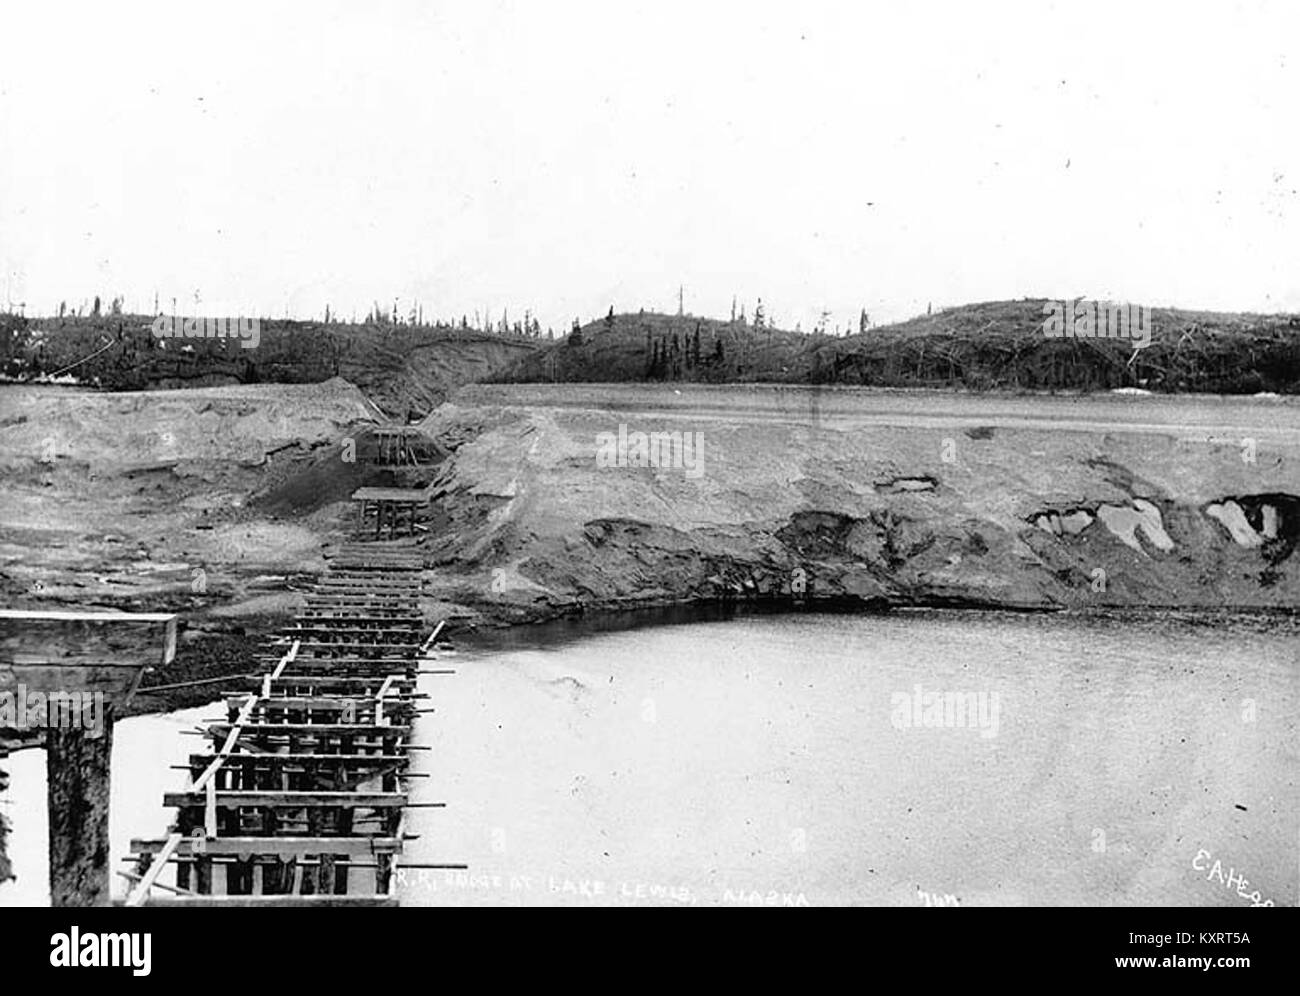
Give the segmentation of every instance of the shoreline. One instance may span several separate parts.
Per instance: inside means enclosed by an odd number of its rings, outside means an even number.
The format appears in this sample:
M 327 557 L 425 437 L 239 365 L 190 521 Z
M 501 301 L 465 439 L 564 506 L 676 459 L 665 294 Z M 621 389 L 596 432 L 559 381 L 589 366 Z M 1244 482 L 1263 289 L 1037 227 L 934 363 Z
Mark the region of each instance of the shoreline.
M 865 603 L 845 598 L 807 599 L 797 605 L 788 598 L 684 600 L 620 606 L 594 603 L 526 621 L 485 617 L 480 625 L 458 626 L 448 617 L 447 642 L 453 647 L 477 653 L 501 652 L 524 647 L 568 645 L 596 635 L 773 616 L 840 615 L 880 617 L 989 615 L 1059 617 L 1063 619 L 1145 623 L 1168 620 L 1191 626 L 1217 626 L 1229 622 L 1260 624 L 1269 631 L 1291 626 L 1300 629 L 1300 608 L 1247 606 L 1211 608 L 1165 605 L 1083 607 L 944 602 Z M 264 649 L 270 633 L 220 636 L 224 648 L 238 643 L 251 663 L 227 670 L 209 663 L 220 651 L 204 647 L 203 659 L 207 664 L 184 661 L 180 653 L 167 674 L 141 686 L 128 709 L 116 719 L 163 714 L 216 702 L 233 693 L 233 686 L 257 670 L 250 658 Z M 43 732 L 33 731 L 31 738 L 12 739 L 0 749 L 0 761 L 8 753 L 43 747 Z M 150 685 L 183 684 L 191 674 L 199 673 L 213 683 L 149 694 Z M 211 640 L 212 636 L 191 642 L 191 651 Z

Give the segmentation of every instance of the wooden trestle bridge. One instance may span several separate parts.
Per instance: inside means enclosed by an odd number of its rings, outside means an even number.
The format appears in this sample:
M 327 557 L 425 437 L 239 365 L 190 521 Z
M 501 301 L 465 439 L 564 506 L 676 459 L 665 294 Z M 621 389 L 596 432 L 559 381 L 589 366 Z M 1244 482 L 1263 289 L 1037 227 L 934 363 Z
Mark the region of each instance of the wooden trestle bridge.
M 325 905 L 397 906 L 398 871 L 404 867 L 457 869 L 464 865 L 402 865 L 405 810 L 413 805 L 408 798 L 409 767 L 413 723 L 426 696 L 415 691 L 418 674 L 452 672 L 436 667 L 440 626 L 426 636 L 419 607 L 422 558 L 417 548 L 355 543 L 342 548 L 307 597 L 305 609 L 271 646 L 264 673 L 249 692 L 226 698 L 227 717 L 206 726 L 211 749 L 188 757 L 189 783 L 183 790 L 164 793 L 164 804 L 177 810 L 175 823 L 166 838 L 132 841 L 132 886 L 124 905 L 175 906 Z

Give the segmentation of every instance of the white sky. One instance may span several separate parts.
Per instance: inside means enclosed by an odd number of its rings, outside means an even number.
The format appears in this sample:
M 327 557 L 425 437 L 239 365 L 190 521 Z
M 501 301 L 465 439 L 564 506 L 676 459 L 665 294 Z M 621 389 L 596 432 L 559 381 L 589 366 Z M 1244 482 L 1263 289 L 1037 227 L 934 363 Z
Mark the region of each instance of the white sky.
M 327 302 L 343 317 L 381 303 L 422 301 L 426 316 L 531 308 L 558 331 L 615 308 L 675 310 L 679 283 L 689 312 L 726 317 L 734 293 L 752 309 L 758 295 L 780 325 L 810 327 L 823 306 L 855 326 L 859 307 L 885 322 L 945 304 L 1021 296 L 1077 296 L 1236 310 L 1300 310 L 1300 54 L 1300 3 L 1274 3 L 712 3 L 484 3 L 39 3 L 4 4 L 0 70 L 0 291 L 32 312 L 121 293 L 134 311 L 179 297 L 182 311 L 238 313 L 319 315 Z

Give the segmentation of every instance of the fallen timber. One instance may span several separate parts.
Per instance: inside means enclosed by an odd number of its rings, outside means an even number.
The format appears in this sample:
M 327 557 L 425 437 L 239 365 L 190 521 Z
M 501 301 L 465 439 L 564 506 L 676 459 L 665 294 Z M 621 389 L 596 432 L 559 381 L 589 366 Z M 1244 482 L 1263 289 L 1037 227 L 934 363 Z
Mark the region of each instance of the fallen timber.
M 345 548 L 332 563 L 341 570 L 324 575 L 307 595 L 307 609 L 268 646 L 275 656 L 261 657 L 266 672 L 254 678 L 233 678 L 224 695 L 225 716 L 206 723 L 202 731 L 212 749 L 187 757 L 188 786 L 164 794 L 164 805 L 176 809 L 176 820 L 166 837 L 131 841 L 131 871 L 119 872 L 132 883 L 124 905 L 171 906 L 395 906 L 407 808 L 417 805 L 436 808 L 443 803 L 411 803 L 406 790 L 412 753 L 411 732 L 423 695 L 414 691 L 418 674 L 451 672 L 421 666 L 437 655 L 439 627 L 426 636 L 419 610 L 419 559 L 416 553 Z

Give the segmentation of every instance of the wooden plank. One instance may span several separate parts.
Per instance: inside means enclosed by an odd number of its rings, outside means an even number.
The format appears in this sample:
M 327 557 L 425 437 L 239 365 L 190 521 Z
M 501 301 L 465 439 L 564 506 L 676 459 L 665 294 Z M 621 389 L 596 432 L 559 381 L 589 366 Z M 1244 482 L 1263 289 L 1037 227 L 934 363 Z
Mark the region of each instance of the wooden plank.
M 339 630 L 356 629 L 363 629 L 369 632 L 377 628 L 400 629 L 423 625 L 423 614 L 417 610 L 400 610 L 400 615 L 393 612 L 386 614 L 375 614 L 369 610 L 347 614 L 321 615 L 315 614 L 315 610 L 306 610 L 296 616 L 294 622 L 286 626 L 285 630 L 292 633 L 302 628 Z
M 357 591 L 385 595 L 406 595 L 415 596 L 421 593 L 424 586 L 422 581 L 414 581 L 410 583 L 380 582 L 370 582 L 363 578 L 351 578 L 339 577 L 326 582 L 317 582 L 316 591 L 326 593 L 334 593 L 340 591 Z
M 323 640 L 303 640 L 303 653 L 310 654 L 314 657 L 321 657 L 322 651 L 335 657 L 355 651 L 366 650 L 405 650 L 412 655 L 420 652 L 420 640 L 401 642 L 395 641 L 384 644 L 364 644 L 364 642 L 340 642 L 336 644 Z M 384 661 L 403 661 L 408 657 L 386 657 Z M 299 664 L 309 658 L 300 658 L 293 663 Z
M 295 640 L 283 657 L 281 657 L 275 668 L 269 677 L 273 681 L 281 674 L 290 663 L 294 662 L 300 649 L 300 642 Z
M 424 583 L 423 577 L 399 577 L 395 575 L 383 575 L 376 571 L 351 573 L 344 571 L 334 571 L 316 581 L 317 588 L 341 588 L 348 585 L 354 585 L 358 588 L 371 588 L 384 592 L 391 589 L 407 590 L 420 588 Z
M 399 658 L 383 658 L 377 659 L 352 657 L 334 658 L 302 658 L 294 662 L 291 670 L 287 670 L 275 679 L 273 687 L 287 682 L 300 681 L 318 682 L 332 677 L 364 680 L 381 679 L 392 673 L 402 682 L 413 682 L 421 662 L 417 657 L 403 656 Z M 350 691 L 345 694 L 356 694 Z
M 57 666 L 111 664 L 122 667 L 166 666 L 175 658 L 177 617 L 168 613 L 37 611 L 0 609 L 0 663 L 7 664 Z
M 378 853 L 393 854 L 401 851 L 402 839 L 395 837 L 372 837 L 362 836 L 340 837 L 269 837 L 248 836 L 244 837 L 221 837 L 204 841 L 200 852 L 201 856 L 238 856 L 273 855 L 281 857 L 298 857 L 324 853 L 363 857 Z M 131 841 L 130 850 L 132 854 L 152 854 L 160 851 L 166 846 L 167 840 L 137 839 Z M 192 840 L 185 838 L 174 852 L 174 856 L 182 857 L 192 855 Z
M 125 902 L 125 906 L 140 906 L 148 896 L 150 890 L 167 865 L 168 861 L 180 845 L 185 836 L 179 833 L 171 833 L 145 874 L 131 890 Z
M 203 790 L 215 777 L 223 762 L 232 752 L 237 741 L 244 723 L 248 721 L 258 700 L 257 696 L 249 695 L 235 722 L 230 728 L 224 744 L 209 766 L 192 785 L 192 789 L 197 792 Z
M 323 664 L 354 665 L 371 665 L 377 667 L 381 665 L 394 665 L 396 670 L 407 670 L 422 663 L 420 659 L 413 655 L 403 654 L 399 656 L 374 657 L 370 656 L 352 656 L 328 658 L 311 658 L 299 657 L 293 663 L 293 668 L 297 669 L 300 665 L 307 664 L 318 666 Z M 285 671 L 286 674 L 297 673 L 294 671 Z M 383 649 L 383 647 L 372 647 L 369 649 Z
M 417 589 L 424 584 L 423 578 L 397 574 L 387 575 L 377 571 L 351 572 L 343 570 L 336 570 L 317 578 L 316 586 L 337 585 L 354 585 L 374 588 L 380 590 L 393 588 L 402 589 Z
M 144 905 L 151 907 L 188 908 L 228 907 L 233 908 L 270 907 L 397 907 L 399 902 L 393 895 L 329 894 L 300 895 L 294 894 L 274 894 L 270 895 L 211 895 L 151 897 Z
M 313 591 L 317 594 L 332 595 L 336 594 L 415 598 L 421 594 L 424 587 L 422 583 L 402 584 L 370 584 L 362 580 L 341 578 L 334 581 L 318 583 Z
M 431 649 L 444 627 L 446 619 L 439 621 L 436 627 L 424 642 L 420 648 L 420 653 L 425 654 Z
M 406 725 L 342 724 L 332 723 L 310 724 L 293 724 L 285 723 L 263 724 L 248 723 L 243 725 L 242 732 L 251 735 L 264 735 L 280 733 L 316 733 L 326 735 L 363 735 L 387 738 L 409 733 L 410 727 Z M 223 737 L 230 728 L 229 724 L 220 724 L 209 725 L 208 733 Z
M 179 895 L 198 895 L 198 893 L 185 889 L 155 881 L 151 887 Z M 134 882 L 138 882 L 143 878 L 140 874 L 128 871 L 118 870 L 117 874 Z
M 421 621 L 415 620 L 397 626 L 390 620 L 378 625 L 368 627 L 362 626 L 346 625 L 346 620 L 319 620 L 301 622 L 284 630 L 285 635 L 296 637 L 300 634 L 315 634 L 377 636 L 381 637 L 389 635 L 404 636 L 411 636 L 411 629 L 421 627 Z
M 390 673 L 399 673 L 403 676 L 412 676 L 418 674 L 417 659 L 386 659 L 382 661 L 361 661 L 344 658 L 304 658 L 295 662 L 295 675 L 314 675 L 322 677 L 336 676 L 341 677 L 383 677 Z
M 300 808 L 338 807 L 347 808 L 401 808 L 407 804 L 407 795 L 403 793 L 338 791 L 219 791 L 215 793 L 216 806 L 223 809 L 245 807 L 277 807 Z M 163 806 L 185 808 L 203 807 L 207 804 L 206 793 L 192 791 L 164 792 Z
M 253 714 L 263 714 L 270 710 L 278 711 L 308 709 L 326 712 L 341 712 L 351 709 L 360 714 L 372 709 L 382 696 L 292 696 L 283 696 L 259 697 Z M 239 697 L 231 697 L 227 700 L 230 705 L 239 701 Z M 397 699 L 391 699 L 388 704 L 398 705 Z
M 408 623 L 419 625 L 423 623 L 422 613 L 399 610 L 383 614 L 375 610 L 359 613 L 340 611 L 330 612 L 314 610 L 305 610 L 297 616 L 299 622 L 312 623 L 326 622 L 387 624 Z
M 264 762 L 273 767 L 281 763 L 289 764 L 307 761 L 318 761 L 331 764 L 341 762 L 352 764 L 382 766 L 410 762 L 410 755 L 403 753 L 399 754 L 379 753 L 372 754 L 356 753 L 347 754 L 331 753 L 292 753 L 236 752 L 229 757 L 232 762 L 248 759 Z M 206 764 L 212 755 L 204 754 L 191 754 L 190 759 L 190 768 Z
M 360 596 L 355 597 L 350 596 L 343 598 L 308 599 L 305 611 L 332 610 L 361 610 L 382 613 L 394 613 L 419 614 L 421 610 L 417 599 L 372 597 Z
M 301 686 L 309 686 L 319 692 L 338 691 L 344 694 L 367 694 L 369 689 L 378 688 L 386 675 L 376 674 L 372 676 L 334 675 L 327 673 L 312 675 L 296 673 L 284 676 L 277 680 L 277 684 L 290 687 Z M 397 676 L 396 687 L 402 690 L 402 694 L 412 697 L 411 690 L 415 685 L 415 677 Z
M 351 496 L 353 500 L 362 501 L 384 501 L 396 503 L 406 503 L 425 504 L 429 502 L 431 490 L 427 488 L 410 489 L 377 487 L 359 487 Z

